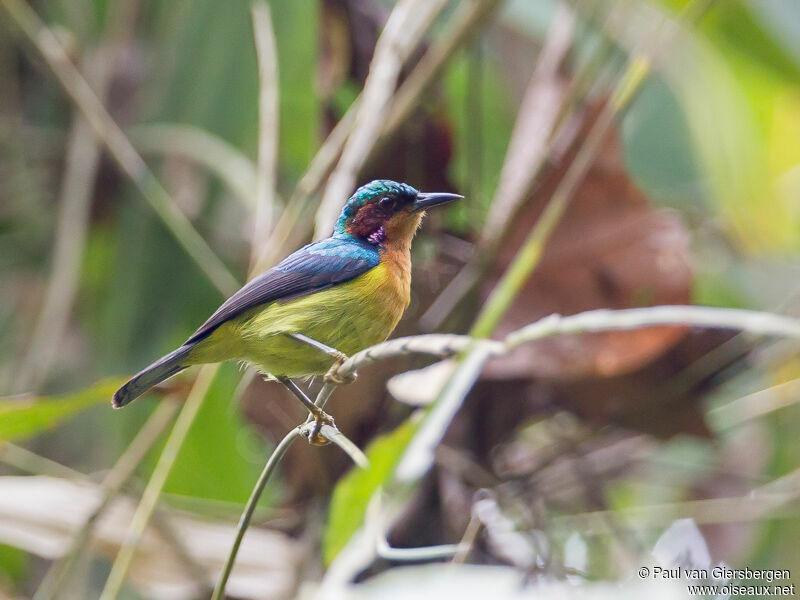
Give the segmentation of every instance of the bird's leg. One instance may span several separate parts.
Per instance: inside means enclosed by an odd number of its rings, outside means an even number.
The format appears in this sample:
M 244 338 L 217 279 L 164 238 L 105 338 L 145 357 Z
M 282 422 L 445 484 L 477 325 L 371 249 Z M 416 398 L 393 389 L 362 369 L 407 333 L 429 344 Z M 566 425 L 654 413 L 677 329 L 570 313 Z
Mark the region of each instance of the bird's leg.
M 334 363 L 323 378 L 326 383 L 333 383 L 337 385 L 342 385 L 352 383 L 356 378 L 355 374 L 346 377 L 342 377 L 336 373 L 338 369 L 349 357 L 338 350 L 305 335 L 298 333 L 288 333 L 289 336 L 298 341 L 321 351 L 334 359 Z
M 297 397 L 310 413 L 314 420 L 315 426 L 309 435 L 308 440 L 312 445 L 323 446 L 330 442 L 320 435 L 321 427 L 326 424 L 335 426 L 333 418 L 316 405 L 303 391 L 297 384 L 287 377 L 281 376 L 275 376 L 277 380 L 285 386 L 293 395 Z

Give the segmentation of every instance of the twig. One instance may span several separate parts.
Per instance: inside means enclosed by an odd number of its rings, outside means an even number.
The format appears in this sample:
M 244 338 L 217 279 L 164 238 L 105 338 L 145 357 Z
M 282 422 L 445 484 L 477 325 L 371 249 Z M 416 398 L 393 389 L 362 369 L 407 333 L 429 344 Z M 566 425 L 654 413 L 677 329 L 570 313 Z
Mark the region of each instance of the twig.
M 33 600 L 50 600 L 63 590 L 76 559 L 89 541 L 94 527 L 99 517 L 111 503 L 122 487 L 129 479 L 171 420 L 178 406 L 175 402 L 164 400 L 152 414 L 123 454 L 108 473 L 102 483 L 104 494 L 102 500 L 92 512 L 75 535 L 64 557 L 52 564 L 34 595 Z
M 708 411 L 708 416 L 713 424 L 715 430 L 730 428 L 777 410 L 787 407 L 800 402 L 800 379 L 795 379 L 766 388 L 738 398 Z
M 509 335 L 506 339 L 508 346 L 512 348 L 518 344 L 555 335 L 590 332 L 633 329 L 663 325 L 686 325 L 711 328 L 732 329 L 758 335 L 800 338 L 800 320 L 771 313 L 738 309 L 696 306 L 668 305 L 643 308 L 612 310 L 603 309 L 588 311 L 565 317 L 555 314 L 524 327 Z
M 345 452 L 356 465 L 361 468 L 367 468 L 369 462 L 365 454 L 348 438 L 337 429 L 329 425 L 323 425 L 320 430 L 321 435 L 338 446 L 341 450 Z
M 201 369 L 189 395 L 181 410 L 156 466 L 133 516 L 121 548 L 114 562 L 99 600 L 115 600 L 121 588 L 128 570 L 133 560 L 138 545 L 154 510 L 161 492 L 182 445 L 200 408 L 212 381 L 218 369 L 217 365 L 208 365 Z
M 260 271 L 276 262 L 283 253 L 292 235 L 300 233 L 305 236 L 308 227 L 303 227 L 303 232 L 297 232 L 303 214 L 310 208 L 312 199 L 319 189 L 338 158 L 352 128 L 359 99 L 357 98 L 327 137 L 315 155 L 306 171 L 299 181 L 265 246 L 265 251 L 256 269 Z
M 467 549 L 460 544 L 448 544 L 408 548 L 395 548 L 390 545 L 387 538 L 387 524 L 388 520 L 381 493 L 377 493 L 370 502 L 367 508 L 366 523 L 365 529 L 375 533 L 375 551 L 377 555 L 387 560 L 399 562 L 434 560 L 451 557 Z
M 258 164 L 256 180 L 256 202 L 255 221 L 251 246 L 251 271 L 258 265 L 269 230 L 271 229 L 276 196 L 278 141 L 279 120 L 278 115 L 278 62 L 275 38 L 268 4 L 262 0 L 252 6 L 251 11 L 259 72 L 259 125 Z
M 486 344 L 473 346 L 463 359 L 456 372 L 448 381 L 435 403 L 431 406 L 412 439 L 406 448 L 394 472 L 396 481 L 402 484 L 409 484 L 417 481 L 428 469 L 433 462 L 435 451 L 450 423 L 462 404 L 463 400 L 476 382 L 486 363 L 493 355 L 492 349 Z
M 464 563 L 471 551 L 482 525 L 480 520 L 473 514 L 471 516 L 464 533 L 458 545 L 460 550 L 454 554 L 451 562 L 456 565 Z
M 464 552 L 469 549 L 458 544 L 446 544 L 430 546 L 409 548 L 395 548 L 391 546 L 384 535 L 380 535 L 377 540 L 376 549 L 377 555 L 386 560 L 400 562 L 414 562 L 450 558 Z
M 689 326 L 737 330 L 755 335 L 800 338 L 800 320 L 767 312 L 725 308 L 685 305 L 667 305 L 651 307 L 617 310 L 605 309 L 593 310 L 566 316 L 555 314 L 549 315 L 509 334 L 503 341 L 476 338 L 466 335 L 444 334 L 428 334 L 396 338 L 376 345 L 354 354 L 341 364 L 335 372 L 337 377 L 348 378 L 360 368 L 381 360 L 413 354 L 424 354 L 446 358 L 473 348 L 480 348 L 491 355 L 501 355 L 523 343 L 558 335 L 619 330 L 627 330 L 666 325 Z
M 493 354 L 501 354 L 506 350 L 503 342 L 491 340 L 479 340 L 466 335 L 446 334 L 426 334 L 396 338 L 376 345 L 361 351 L 348 358 L 336 371 L 336 375 L 345 378 L 354 374 L 358 368 L 389 358 L 414 354 L 425 354 L 444 358 L 457 354 L 471 347 L 478 346 L 486 347 Z
M 565 317 L 557 314 L 551 315 L 509 334 L 503 342 L 456 335 L 432 334 L 400 338 L 382 343 L 354 354 L 337 369 L 336 375 L 345 378 L 353 374 L 359 368 L 379 360 L 416 353 L 446 357 L 467 351 L 459 368 L 447 383 L 406 450 L 395 471 L 395 478 L 402 483 L 417 480 L 432 462 L 434 451 L 452 418 L 489 358 L 506 353 L 523 343 L 557 335 L 616 330 L 626 330 L 663 325 L 689 325 L 714 328 L 735 329 L 754 334 L 800 338 L 800 320 L 764 312 L 699 306 L 658 306 L 647 308 L 616 310 L 596 310 Z
M 464 193 L 471 201 L 464 206 L 467 219 L 471 222 L 480 222 L 480 207 L 483 203 L 481 193 L 482 189 L 484 157 L 484 129 L 485 125 L 483 116 L 484 96 L 483 83 L 485 63 L 485 44 L 483 39 L 479 38 L 467 51 L 467 68 L 465 85 L 462 93 L 463 99 L 463 111 L 461 115 L 464 131 L 464 153 L 463 162 L 465 166 Z
M 758 520 L 770 515 L 776 518 L 796 515 L 795 511 L 787 512 L 788 505 L 797 501 L 800 496 L 797 489 L 791 490 L 771 491 L 768 484 L 740 497 L 718 498 L 632 507 L 607 511 L 597 511 L 553 518 L 554 523 L 570 529 L 578 528 L 586 532 L 602 532 L 607 530 L 606 519 L 610 514 L 621 520 L 629 527 L 660 527 L 682 518 L 691 518 L 699 524 L 714 524 L 744 522 Z
M 246 531 L 249 525 L 258 502 L 266 486 L 276 467 L 291 445 L 299 438 L 307 438 L 315 425 L 311 422 L 306 422 L 291 430 L 281 441 L 269 457 L 249 498 L 238 524 L 235 538 L 232 546 L 210 600 L 223 600 L 226 586 L 236 560 L 237 555 Z M 367 459 L 357 446 L 332 425 L 323 425 L 319 433 L 342 448 L 358 466 L 363 468 L 368 465 Z
M 211 579 L 205 566 L 196 557 L 192 552 L 192 547 L 187 542 L 174 525 L 167 510 L 157 505 L 152 515 L 152 526 L 158 534 L 174 552 L 179 561 L 184 565 L 188 572 L 189 577 L 193 579 L 200 592 L 204 595 L 210 592 L 212 588 Z
M 130 179 L 194 261 L 224 296 L 230 295 L 240 287 L 235 278 L 212 250 L 166 191 L 116 123 L 70 59 L 57 37 L 39 18 L 29 5 L 22 0 L 0 0 L 6 11 L 38 50 L 64 89 L 81 111 L 97 137 L 105 146 L 119 167 Z
M 235 538 L 232 546 L 210 600 L 222 600 L 224 596 L 224 591 L 231 573 L 243 538 L 252 518 L 253 513 L 266 486 L 278 463 L 292 444 L 303 435 L 300 426 L 288 432 L 269 457 L 249 498 L 238 524 Z
M 314 237 L 318 239 L 329 234 L 344 202 L 352 190 L 358 173 L 376 142 L 388 113 L 391 97 L 395 90 L 398 77 L 408 48 L 413 47 L 408 38 L 420 37 L 446 3 L 446 0 L 399 0 L 392 11 L 378 40 L 355 119 L 355 124 L 344 148 L 338 164 L 331 176 L 316 216 Z

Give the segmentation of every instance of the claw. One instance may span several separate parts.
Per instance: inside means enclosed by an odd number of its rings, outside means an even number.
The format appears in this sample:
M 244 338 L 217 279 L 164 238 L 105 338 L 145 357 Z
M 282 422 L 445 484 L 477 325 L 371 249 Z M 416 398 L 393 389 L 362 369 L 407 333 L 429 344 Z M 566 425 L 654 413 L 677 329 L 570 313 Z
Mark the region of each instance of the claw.
M 338 370 L 341 366 L 349 357 L 342 353 L 337 351 L 337 355 L 334 356 L 334 362 L 328 371 L 323 377 L 323 382 L 338 385 L 346 385 L 352 383 L 357 379 L 357 375 L 353 373 L 344 377 L 339 374 Z
M 310 444 L 316 446 L 323 446 L 328 445 L 330 441 L 321 435 L 321 430 L 324 425 L 328 425 L 335 427 L 334 419 L 329 415 L 320 409 L 317 413 L 312 415 L 314 420 L 314 426 L 308 431 L 307 439 Z

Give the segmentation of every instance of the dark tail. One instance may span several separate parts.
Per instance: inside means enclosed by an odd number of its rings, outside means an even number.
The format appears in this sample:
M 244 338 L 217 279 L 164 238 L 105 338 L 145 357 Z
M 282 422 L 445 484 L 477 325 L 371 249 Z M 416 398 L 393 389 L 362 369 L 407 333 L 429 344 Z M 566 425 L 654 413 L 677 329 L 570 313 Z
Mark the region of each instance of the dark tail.
M 128 404 L 159 383 L 185 369 L 188 365 L 184 364 L 194 344 L 185 345 L 166 355 L 137 374 L 115 392 L 112 401 L 113 408 L 121 408 Z

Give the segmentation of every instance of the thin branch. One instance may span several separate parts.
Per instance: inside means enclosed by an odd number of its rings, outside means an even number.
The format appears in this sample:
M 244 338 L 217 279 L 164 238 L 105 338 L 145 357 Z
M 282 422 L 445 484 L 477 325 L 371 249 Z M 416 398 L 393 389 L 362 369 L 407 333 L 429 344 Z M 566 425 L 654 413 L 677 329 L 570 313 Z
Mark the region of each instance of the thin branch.
M 300 426 L 289 432 L 278 445 L 269 457 L 249 498 L 238 524 L 235 538 L 232 547 L 211 597 L 211 600 L 222 600 L 224 596 L 224 591 L 231 573 L 240 547 L 246 531 L 249 526 L 253 513 L 266 486 L 278 463 L 292 444 L 303 435 Z
M 84 474 L 70 468 L 57 462 L 32 452 L 22 447 L 16 445 L 10 442 L 4 442 L 0 447 L 0 460 L 5 463 L 24 472 L 39 475 L 45 475 L 58 478 L 69 479 L 80 479 L 84 477 Z
M 111 571 L 99 600 L 116 600 L 132 561 L 139 543 L 155 508 L 164 485 L 174 464 L 180 449 L 200 408 L 213 379 L 218 369 L 217 365 L 208 365 L 201 369 L 188 397 L 180 412 L 152 475 L 148 482 L 141 499 L 133 516 L 121 548 L 112 566 Z
M 434 404 L 430 406 L 426 415 L 404 452 L 394 472 L 396 481 L 402 484 L 410 484 L 421 478 L 433 462 L 435 451 L 453 418 L 462 405 L 463 400 L 475 384 L 488 360 L 493 356 L 493 351 L 486 343 L 472 348 L 463 358 L 458 370 L 448 380 Z
M 306 171 L 299 181 L 285 208 L 282 212 L 275 227 L 265 245 L 265 250 L 255 270 L 260 271 L 273 264 L 282 256 L 293 234 L 306 235 L 309 226 L 300 227 L 301 231 L 297 231 L 302 224 L 301 218 L 311 207 L 312 199 L 322 185 L 325 178 L 333 167 L 352 129 L 359 100 L 357 98 L 327 137 L 315 155 Z
M 764 415 L 800 402 L 800 379 L 795 379 L 766 388 L 725 403 L 724 405 L 712 409 L 707 413 L 713 425 L 714 430 L 721 430 L 739 425 Z
M 751 491 L 746 496 L 709 499 L 631 507 L 609 511 L 604 510 L 565 516 L 553 517 L 553 523 L 569 529 L 579 529 L 586 532 L 602 532 L 608 530 L 607 519 L 613 517 L 621 520 L 627 527 L 646 528 L 662 527 L 682 518 L 690 518 L 699 524 L 715 524 L 754 521 L 770 516 L 776 518 L 795 517 L 796 513 L 787 506 L 797 501 L 800 496 L 799 490 L 773 491 L 764 486 Z
M 206 568 L 194 553 L 198 550 L 190 546 L 171 520 L 169 512 L 160 506 L 156 506 L 151 518 L 153 528 L 173 551 L 178 559 L 187 570 L 189 575 L 204 596 L 212 590 L 211 579 Z
M 771 313 L 738 309 L 697 306 L 668 305 L 643 308 L 612 310 L 603 309 L 588 311 L 564 317 L 557 314 L 551 315 L 518 330 L 506 337 L 506 344 L 511 348 L 522 343 L 555 335 L 616 330 L 625 330 L 664 325 L 685 325 L 701 327 L 738 330 L 756 335 L 800 338 L 800 320 Z
M 376 345 L 356 353 L 343 362 L 336 371 L 336 375 L 345 378 L 352 376 L 357 369 L 380 360 L 414 354 L 423 354 L 441 357 L 453 356 L 473 346 L 485 346 L 493 354 L 502 354 L 505 350 L 505 346 L 502 342 L 490 340 L 479 340 L 466 335 L 446 334 L 427 334 L 397 338 Z
M 401 562 L 412 562 L 450 558 L 466 551 L 468 547 L 457 544 L 445 544 L 432 546 L 409 548 L 394 548 L 388 542 L 384 534 L 378 537 L 376 551 L 381 558 L 392 561 Z
M 307 438 L 315 426 L 314 422 L 306 422 L 291 430 L 282 440 L 270 455 L 248 500 L 238 524 L 235 538 L 232 546 L 210 600 L 223 600 L 226 586 L 234 566 L 238 552 L 259 500 L 267 484 L 278 464 L 292 444 L 299 438 Z M 358 466 L 364 468 L 369 465 L 367 459 L 356 445 L 333 426 L 327 424 L 322 426 L 320 434 L 343 449 Z
M 276 197 L 279 117 L 278 78 L 278 62 L 276 44 L 269 6 L 266 2 L 260 1 L 252 6 L 251 11 L 259 72 L 259 129 L 258 162 L 256 186 L 256 204 L 255 221 L 251 246 L 251 271 L 258 265 L 260 256 L 263 252 L 263 246 L 271 229 Z
M 327 439 L 338 446 L 341 450 L 345 452 L 356 465 L 361 468 L 367 468 L 369 464 L 367 457 L 353 442 L 333 426 L 327 425 L 323 425 L 320 430 L 320 434 Z
M 471 516 L 464 533 L 458 545 L 459 551 L 453 557 L 451 562 L 454 564 L 463 564 L 469 555 L 473 548 L 479 532 L 482 526 L 481 521 L 473 514 Z
M 552 314 L 511 333 L 502 341 L 477 338 L 466 335 L 444 334 L 429 334 L 396 338 L 365 349 L 351 356 L 337 368 L 335 375 L 345 379 L 351 377 L 360 368 L 382 360 L 414 354 L 420 354 L 446 358 L 465 352 L 479 349 L 486 359 L 507 353 L 520 344 L 548 337 L 559 335 L 618 330 L 627 330 L 666 325 L 702 327 L 737 330 L 755 335 L 800 338 L 800 320 L 765 312 L 713 307 L 676 305 L 617 310 L 603 309 L 588 311 L 565 317 L 558 314 Z M 327 383 L 318 394 L 317 405 L 323 397 L 327 401 L 335 386 Z
M 121 170 L 128 176 L 185 250 L 223 295 L 230 295 L 240 287 L 236 279 L 208 245 L 163 187 L 114 120 L 70 59 L 57 37 L 40 19 L 27 3 L 22 0 L 0 0 L 5 10 L 40 53 L 66 92 L 81 111 L 97 137 L 104 145 Z
M 101 484 L 104 491 L 102 499 L 74 536 L 70 546 L 63 557 L 51 565 L 32 600 L 52 600 L 64 589 L 77 558 L 86 547 L 98 518 L 107 508 L 131 476 L 170 422 L 178 408 L 177 403 L 164 400 L 152 414 L 123 454 L 108 473 Z

